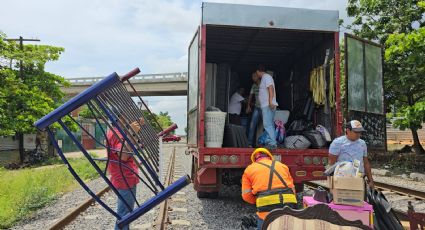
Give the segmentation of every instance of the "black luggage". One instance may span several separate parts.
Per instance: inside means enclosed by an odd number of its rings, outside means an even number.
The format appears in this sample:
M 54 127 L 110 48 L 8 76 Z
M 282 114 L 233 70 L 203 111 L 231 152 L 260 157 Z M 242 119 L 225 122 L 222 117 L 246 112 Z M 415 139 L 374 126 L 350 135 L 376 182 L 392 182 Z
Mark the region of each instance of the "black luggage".
M 235 147 L 244 148 L 248 147 L 248 141 L 247 139 L 245 127 L 237 125 L 231 124 L 227 124 L 225 127 L 224 138 L 223 143 L 223 147 Z
M 322 135 L 319 131 L 315 130 L 310 130 L 308 131 L 304 131 L 303 134 L 311 143 L 311 147 L 314 148 L 322 148 L 326 145 L 326 141 L 324 140 Z

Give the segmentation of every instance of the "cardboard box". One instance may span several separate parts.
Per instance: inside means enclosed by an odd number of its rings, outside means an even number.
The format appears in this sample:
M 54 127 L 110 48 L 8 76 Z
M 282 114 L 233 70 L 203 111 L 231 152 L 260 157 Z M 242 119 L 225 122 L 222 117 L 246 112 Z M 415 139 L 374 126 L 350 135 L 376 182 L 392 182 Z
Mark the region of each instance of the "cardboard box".
M 328 176 L 327 179 L 327 181 L 329 189 L 332 189 L 333 187 L 333 176 Z
M 335 204 L 340 204 L 358 206 L 363 206 L 364 202 L 364 190 L 352 190 L 336 189 L 332 189 L 331 192 L 333 195 L 333 200 Z
M 363 206 L 364 202 L 364 182 L 363 178 L 351 177 L 329 177 L 328 181 L 331 192 L 333 195 L 333 199 L 335 204 L 341 204 L 357 206 Z

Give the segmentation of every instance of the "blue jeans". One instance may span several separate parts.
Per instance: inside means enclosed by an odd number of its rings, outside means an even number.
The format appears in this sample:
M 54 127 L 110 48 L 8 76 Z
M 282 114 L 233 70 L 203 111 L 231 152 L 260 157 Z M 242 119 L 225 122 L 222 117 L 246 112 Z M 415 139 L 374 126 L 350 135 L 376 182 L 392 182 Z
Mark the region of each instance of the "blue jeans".
M 260 230 L 261 230 L 262 226 L 264 222 L 264 220 L 260 219 L 257 214 L 257 229 Z
M 133 210 L 135 202 L 135 200 L 132 195 L 130 191 L 132 191 L 135 197 L 136 195 L 136 184 L 133 188 L 129 189 L 118 189 L 119 194 L 123 197 L 126 202 L 131 208 Z M 125 203 L 121 199 L 117 198 L 117 211 L 118 215 L 122 217 L 129 213 L 130 212 L 127 207 Z M 120 229 L 124 230 L 128 230 L 129 228 L 129 226 L 127 225 Z M 119 228 L 117 224 L 115 226 L 115 230 L 119 230 Z
M 250 146 L 254 146 L 254 136 L 256 132 L 256 130 L 258 123 L 261 118 L 261 112 L 262 114 L 261 108 L 257 107 L 254 107 L 252 114 L 252 115 L 249 127 L 248 139 L 248 143 Z
M 268 106 L 261 108 L 262 112 L 263 122 L 264 128 L 269 136 L 266 141 L 265 141 L 267 145 L 272 146 L 277 146 L 275 131 L 274 117 L 275 115 L 276 109 L 272 109 Z

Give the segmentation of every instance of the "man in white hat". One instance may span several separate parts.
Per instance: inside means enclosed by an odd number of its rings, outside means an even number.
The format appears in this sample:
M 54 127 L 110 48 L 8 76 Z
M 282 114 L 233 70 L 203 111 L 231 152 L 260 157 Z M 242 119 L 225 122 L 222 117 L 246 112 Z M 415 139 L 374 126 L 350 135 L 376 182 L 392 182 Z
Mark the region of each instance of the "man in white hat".
M 353 120 L 345 124 L 346 131 L 345 135 L 337 138 L 332 142 L 329 148 L 329 164 L 332 165 L 337 162 L 346 161 L 358 162 L 360 165 L 359 170 L 362 174 L 367 176 L 369 186 L 373 188 L 374 184 L 372 176 L 370 163 L 367 156 L 367 147 L 365 141 L 360 138 L 362 132 L 365 132 L 365 130 L 360 122 L 356 120 Z

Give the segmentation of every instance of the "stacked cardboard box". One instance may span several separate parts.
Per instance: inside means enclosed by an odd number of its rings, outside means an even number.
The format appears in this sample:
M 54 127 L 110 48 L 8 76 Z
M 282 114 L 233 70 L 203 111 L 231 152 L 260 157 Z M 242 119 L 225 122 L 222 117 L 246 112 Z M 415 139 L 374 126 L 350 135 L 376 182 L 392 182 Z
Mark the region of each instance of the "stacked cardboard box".
M 357 206 L 364 206 L 364 182 L 363 178 L 355 177 L 328 177 L 328 182 L 330 190 L 333 195 L 333 199 L 335 204 L 341 204 Z

